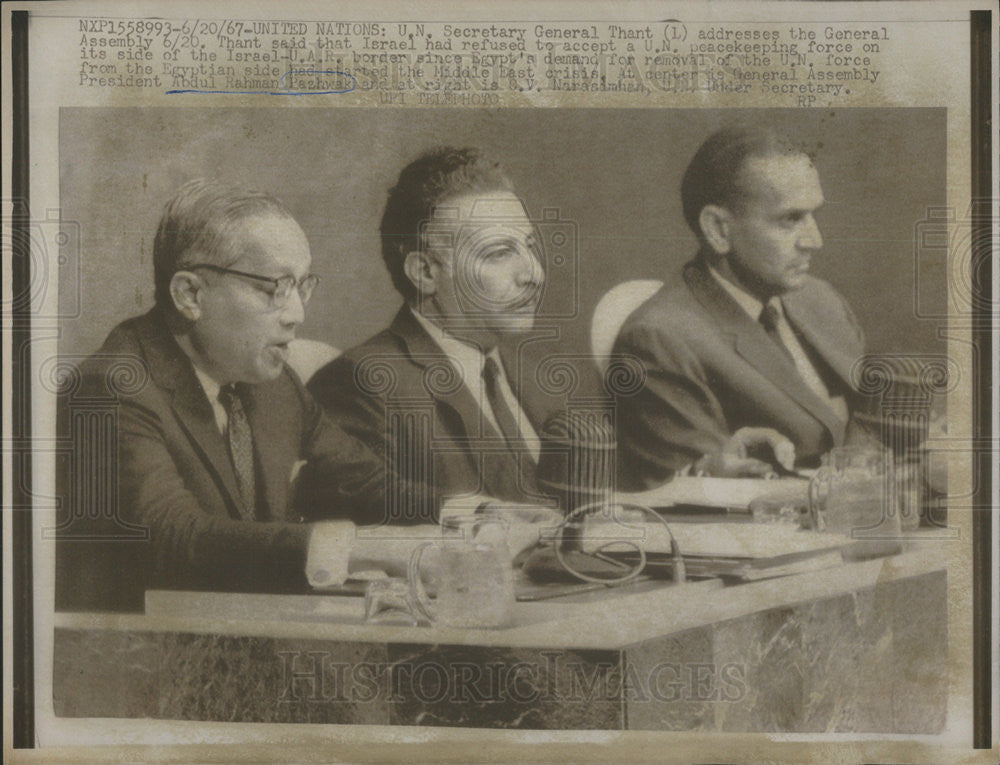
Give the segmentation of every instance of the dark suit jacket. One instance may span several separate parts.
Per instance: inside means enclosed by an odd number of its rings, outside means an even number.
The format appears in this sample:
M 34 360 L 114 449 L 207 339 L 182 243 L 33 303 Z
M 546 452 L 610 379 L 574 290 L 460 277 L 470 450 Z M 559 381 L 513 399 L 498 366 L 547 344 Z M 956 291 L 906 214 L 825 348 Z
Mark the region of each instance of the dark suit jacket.
M 661 484 L 676 471 L 705 454 L 717 453 L 732 433 L 744 426 L 772 427 L 794 441 L 798 457 L 808 462 L 844 440 L 845 426 L 825 402 L 807 387 L 790 359 L 710 274 L 699 258 L 685 266 L 681 283 L 666 285 L 625 320 L 613 352 L 634 355 L 645 365 L 646 383 L 636 395 L 618 399 L 620 480 L 623 488 L 643 488 Z M 846 395 L 850 407 L 853 397 L 849 371 L 865 350 L 862 332 L 845 300 L 825 282 L 811 276 L 802 288 L 782 297 L 786 316 L 833 392 Z
M 342 355 L 313 375 L 308 387 L 333 420 L 349 434 L 360 439 L 382 460 L 389 483 L 386 514 L 380 517 L 355 517 L 355 521 L 370 523 L 402 523 L 435 521 L 442 502 L 451 497 L 480 493 L 510 501 L 539 501 L 534 479 L 534 464 L 526 454 L 515 457 L 483 414 L 447 356 L 404 305 L 389 328 Z M 533 370 L 521 369 L 505 356 L 505 370 L 526 414 L 537 431 L 555 406 L 554 399 L 544 396 L 534 383 Z
M 315 473 L 329 475 L 344 492 L 339 496 L 326 494 L 327 506 L 310 511 L 317 518 L 354 504 L 382 505 L 382 477 L 370 474 L 372 460 L 361 445 L 331 424 L 288 367 L 276 381 L 250 386 L 247 412 L 254 436 L 258 481 L 267 521 L 241 521 L 237 508 L 238 488 L 225 441 L 216 424 L 210 404 L 188 359 L 173 339 L 160 312 L 156 309 L 115 327 L 98 353 L 81 364 L 76 382 L 60 396 L 60 432 L 72 443 L 60 463 L 59 495 L 65 499 L 58 538 L 57 607 L 67 609 L 142 610 L 145 587 L 270 591 L 292 591 L 305 589 L 305 556 L 310 528 L 302 522 L 303 511 L 293 505 L 291 476 L 299 460 L 309 460 Z

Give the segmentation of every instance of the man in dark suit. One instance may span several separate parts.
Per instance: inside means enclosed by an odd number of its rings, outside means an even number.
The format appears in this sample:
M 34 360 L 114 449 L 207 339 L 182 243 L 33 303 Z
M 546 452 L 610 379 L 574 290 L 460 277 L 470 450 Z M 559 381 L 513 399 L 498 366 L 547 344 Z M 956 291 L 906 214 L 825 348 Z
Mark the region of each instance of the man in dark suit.
M 303 487 L 311 517 L 326 519 L 354 512 L 377 514 L 384 505 L 384 478 L 366 447 L 331 424 L 284 361 L 317 279 L 309 273 L 311 258 L 306 236 L 285 208 L 268 194 L 197 180 L 182 187 L 165 209 L 154 243 L 156 307 L 115 327 L 98 353 L 83 363 L 60 398 L 61 429 L 73 442 L 59 470 L 63 513 L 58 531 L 57 608 L 141 610 L 146 587 L 267 591 L 303 591 L 310 584 L 331 584 L 346 577 L 349 556 L 368 552 L 354 538 L 354 526 L 346 520 L 302 524 L 303 510 L 294 504 L 293 475 L 305 463 L 313 488 Z
M 699 237 L 701 251 L 683 268 L 682 282 L 665 286 L 625 320 L 614 352 L 636 356 L 646 365 L 646 382 L 639 394 L 618 400 L 621 481 L 625 487 L 640 488 L 660 484 L 679 470 L 692 469 L 719 475 L 755 475 L 770 470 L 775 462 L 787 467 L 816 463 L 821 454 L 844 441 L 853 397 L 850 369 L 864 352 L 864 337 L 847 303 L 829 284 L 808 274 L 809 263 L 823 245 L 814 215 L 824 201 L 818 174 L 809 157 L 782 137 L 768 130 L 726 129 L 713 134 L 696 153 L 682 180 L 682 201 L 686 221 Z
M 390 193 L 381 223 L 382 254 L 394 285 L 406 301 L 389 328 L 334 360 L 311 379 L 309 388 L 339 426 L 369 445 L 384 463 L 391 484 L 385 516 L 358 519 L 376 523 L 402 523 L 434 520 L 443 502 L 452 497 L 481 494 L 508 501 L 538 501 L 534 474 L 539 452 L 537 432 L 551 406 L 532 383 L 533 375 L 520 373 L 508 352 L 533 327 L 544 278 L 531 224 L 501 167 L 474 149 L 444 148 L 423 155 L 405 168 Z

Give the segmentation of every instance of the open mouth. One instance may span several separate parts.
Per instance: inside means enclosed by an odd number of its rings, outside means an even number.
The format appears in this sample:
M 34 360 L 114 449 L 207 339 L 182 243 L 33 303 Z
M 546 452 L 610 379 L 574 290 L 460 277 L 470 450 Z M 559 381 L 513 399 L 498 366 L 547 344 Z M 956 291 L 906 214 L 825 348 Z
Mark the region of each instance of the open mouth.
M 795 264 L 790 267 L 790 272 L 796 275 L 802 275 L 808 272 L 811 264 L 807 261 L 807 262 Z

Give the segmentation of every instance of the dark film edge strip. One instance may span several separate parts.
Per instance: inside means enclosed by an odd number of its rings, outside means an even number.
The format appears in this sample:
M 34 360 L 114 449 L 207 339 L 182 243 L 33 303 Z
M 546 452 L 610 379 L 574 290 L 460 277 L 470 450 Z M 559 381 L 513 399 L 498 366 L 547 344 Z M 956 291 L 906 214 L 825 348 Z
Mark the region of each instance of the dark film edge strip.
M 973 526 L 973 635 L 973 700 L 974 706 L 973 747 L 989 750 L 992 746 L 991 721 L 991 620 L 992 598 L 991 586 L 992 496 L 992 451 L 987 448 L 977 455 L 980 481 L 974 503 Z M 981 210 L 991 210 L 992 185 L 991 172 L 992 145 L 991 114 L 991 11 L 970 11 L 971 87 L 971 192 L 974 206 L 978 201 Z M 970 255 L 978 278 L 973 280 L 973 304 L 974 317 L 973 341 L 979 368 L 974 369 L 975 400 L 974 435 L 982 443 L 990 443 L 992 416 L 992 389 L 993 365 L 991 344 L 993 307 L 997 298 L 992 293 L 992 254 L 988 252 L 991 240 L 991 214 L 972 214 L 972 242 L 986 243 L 986 253 L 974 248 Z
M 12 505 L 22 509 L 12 513 L 12 538 L 13 650 L 13 748 L 35 748 L 32 556 L 32 516 L 30 511 L 31 487 L 25 484 L 31 474 L 30 347 L 30 300 L 16 298 L 30 295 L 31 282 L 29 240 L 28 83 L 28 11 L 11 11 L 12 135 L 12 192 L 14 209 L 11 220 L 12 260 L 12 329 L 11 340 L 13 417 L 8 420 L 17 430 L 13 456 L 17 477 L 12 479 Z

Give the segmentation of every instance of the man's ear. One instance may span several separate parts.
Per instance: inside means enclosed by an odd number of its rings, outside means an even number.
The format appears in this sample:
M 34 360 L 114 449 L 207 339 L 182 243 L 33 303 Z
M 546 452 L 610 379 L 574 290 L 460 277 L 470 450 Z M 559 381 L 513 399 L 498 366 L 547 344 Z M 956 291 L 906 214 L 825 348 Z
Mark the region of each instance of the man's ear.
M 190 271 L 178 271 L 172 276 L 170 284 L 170 295 L 177 312 L 182 316 L 190 321 L 195 321 L 200 318 L 202 309 L 200 305 L 204 283 L 198 275 Z
M 437 281 L 440 268 L 438 263 L 425 252 L 414 250 L 407 253 L 404 262 L 404 272 L 416 289 L 418 298 L 427 298 L 435 294 L 437 290 Z
M 699 225 L 705 240 L 715 253 L 720 256 L 728 254 L 731 249 L 730 228 L 731 216 L 728 210 L 718 205 L 706 205 L 701 211 L 699 218 Z

